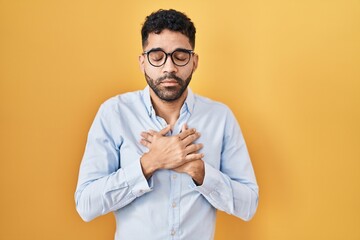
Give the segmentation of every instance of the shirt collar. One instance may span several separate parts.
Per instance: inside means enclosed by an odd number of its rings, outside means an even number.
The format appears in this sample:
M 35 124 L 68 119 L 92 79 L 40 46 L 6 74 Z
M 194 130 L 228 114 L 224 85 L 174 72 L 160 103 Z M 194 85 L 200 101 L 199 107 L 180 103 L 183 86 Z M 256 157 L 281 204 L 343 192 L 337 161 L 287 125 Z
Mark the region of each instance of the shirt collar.
M 153 108 L 150 97 L 149 87 L 148 84 L 142 92 L 142 96 L 143 100 L 144 103 L 149 116 L 153 115 L 152 114 Z
M 153 114 L 155 114 L 155 111 L 152 105 L 151 99 L 150 96 L 150 90 L 148 85 L 147 85 L 142 92 L 142 98 L 149 115 L 150 116 Z M 182 105 L 181 112 L 185 109 L 191 114 L 193 110 L 194 106 L 194 95 L 189 86 L 188 89 L 188 94 L 183 106 Z
M 186 105 L 187 109 L 187 111 L 191 114 L 192 114 L 194 106 L 194 94 L 190 88 L 189 86 L 188 88 L 188 94 L 184 104 Z

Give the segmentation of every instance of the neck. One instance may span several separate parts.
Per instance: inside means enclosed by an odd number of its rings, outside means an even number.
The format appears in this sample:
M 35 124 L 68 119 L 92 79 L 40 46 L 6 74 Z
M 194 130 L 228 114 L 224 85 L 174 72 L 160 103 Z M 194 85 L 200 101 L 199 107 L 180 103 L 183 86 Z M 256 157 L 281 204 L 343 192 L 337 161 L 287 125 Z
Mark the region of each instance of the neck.
M 181 108 L 187 96 L 188 92 L 187 88 L 179 99 L 170 102 L 162 100 L 157 96 L 151 88 L 150 89 L 150 95 L 153 106 L 157 115 L 158 116 L 164 119 L 169 125 L 174 126 L 176 122 L 179 117 Z

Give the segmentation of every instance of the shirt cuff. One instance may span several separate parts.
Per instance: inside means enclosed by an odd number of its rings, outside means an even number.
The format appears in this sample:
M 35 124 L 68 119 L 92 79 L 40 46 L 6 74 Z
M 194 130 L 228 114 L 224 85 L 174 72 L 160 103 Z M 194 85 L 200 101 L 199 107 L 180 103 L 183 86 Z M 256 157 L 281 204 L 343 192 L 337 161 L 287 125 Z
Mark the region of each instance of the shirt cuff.
M 193 183 L 189 186 L 193 189 L 197 191 L 206 196 L 208 196 L 216 190 L 219 184 L 220 183 L 218 179 L 221 178 L 221 174 L 218 170 L 214 168 L 210 165 L 205 162 L 204 161 L 205 170 L 205 174 L 203 184 L 198 186 L 193 182 L 191 182 Z
M 142 169 L 141 165 L 140 160 L 139 160 L 134 163 L 123 168 L 126 180 L 131 190 L 132 194 L 138 197 L 148 192 L 152 191 L 153 185 L 153 181 L 150 177 L 149 181 L 145 179 Z

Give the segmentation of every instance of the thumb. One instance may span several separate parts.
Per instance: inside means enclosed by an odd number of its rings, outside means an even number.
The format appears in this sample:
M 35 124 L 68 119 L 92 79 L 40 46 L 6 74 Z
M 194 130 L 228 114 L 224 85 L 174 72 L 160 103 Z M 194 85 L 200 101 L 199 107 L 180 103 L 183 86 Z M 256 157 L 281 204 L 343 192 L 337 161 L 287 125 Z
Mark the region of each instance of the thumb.
M 166 127 L 162 129 L 159 133 L 163 136 L 165 136 L 171 129 L 171 125 L 167 125 Z
M 181 132 L 182 132 L 188 129 L 187 123 L 184 123 L 182 127 Z

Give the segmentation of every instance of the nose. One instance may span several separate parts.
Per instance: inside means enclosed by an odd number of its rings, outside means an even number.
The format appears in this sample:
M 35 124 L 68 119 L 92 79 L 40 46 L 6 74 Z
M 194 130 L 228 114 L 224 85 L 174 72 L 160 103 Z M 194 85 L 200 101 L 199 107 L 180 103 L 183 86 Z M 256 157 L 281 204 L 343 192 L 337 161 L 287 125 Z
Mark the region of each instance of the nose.
M 177 67 L 173 62 L 171 58 L 171 54 L 170 56 L 169 54 L 164 65 L 163 66 L 162 71 L 165 72 L 177 72 Z

